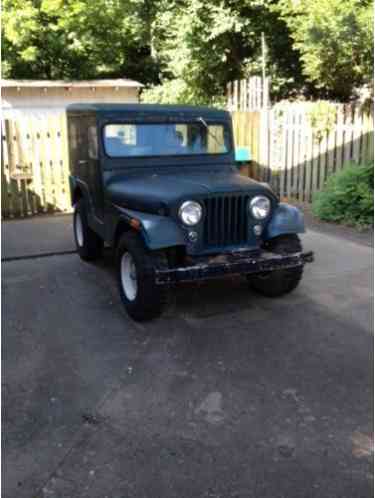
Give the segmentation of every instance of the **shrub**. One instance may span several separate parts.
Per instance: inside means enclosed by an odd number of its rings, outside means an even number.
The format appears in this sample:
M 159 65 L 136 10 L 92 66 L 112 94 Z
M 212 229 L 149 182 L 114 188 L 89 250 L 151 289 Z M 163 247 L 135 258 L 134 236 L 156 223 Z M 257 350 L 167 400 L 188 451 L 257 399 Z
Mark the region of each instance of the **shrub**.
M 182 79 L 175 79 L 173 80 L 165 80 L 162 84 L 143 89 L 141 95 L 141 102 L 144 103 L 179 104 L 200 105 L 207 105 L 221 108 L 225 108 L 226 104 L 226 100 L 225 97 L 209 97 L 203 94 L 198 95 L 197 91 L 193 91 L 191 87 L 185 83 Z
M 373 163 L 367 163 L 363 165 L 359 165 L 352 163 L 348 163 L 344 169 L 329 177 L 322 191 L 315 194 L 313 198 L 312 209 L 314 215 L 323 220 L 355 225 L 361 227 L 373 225 L 374 179 L 374 170 Z

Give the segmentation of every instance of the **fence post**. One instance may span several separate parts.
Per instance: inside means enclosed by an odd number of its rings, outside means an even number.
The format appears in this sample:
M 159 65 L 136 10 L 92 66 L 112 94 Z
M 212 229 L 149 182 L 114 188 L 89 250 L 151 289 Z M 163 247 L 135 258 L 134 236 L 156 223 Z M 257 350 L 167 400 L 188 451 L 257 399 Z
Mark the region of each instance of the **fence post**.
M 360 149 L 360 140 L 363 122 L 363 116 L 360 111 L 360 107 L 356 106 L 354 109 L 353 133 L 352 141 L 353 140 L 352 158 L 354 162 L 359 163 Z
M 263 181 L 269 181 L 271 175 L 270 174 L 269 151 L 270 153 L 269 128 L 269 111 L 266 109 L 262 109 L 264 110 L 259 111 L 260 119 L 260 125 L 259 148 L 259 162 L 261 169 L 261 177 Z
M 238 82 L 236 79 L 233 83 L 233 105 L 234 111 L 237 111 L 238 109 Z
M 7 175 L 7 166 L 8 166 L 6 157 L 5 153 L 6 143 L 6 137 L 5 133 L 4 122 L 2 122 L 1 125 L 1 190 L 1 200 L 2 218 L 6 218 L 9 217 L 9 198 L 8 189 L 9 175 Z
M 344 135 L 343 133 L 344 139 L 344 164 L 351 160 L 351 147 L 353 135 L 352 130 L 353 118 L 352 116 L 353 108 L 351 104 L 344 104 Z

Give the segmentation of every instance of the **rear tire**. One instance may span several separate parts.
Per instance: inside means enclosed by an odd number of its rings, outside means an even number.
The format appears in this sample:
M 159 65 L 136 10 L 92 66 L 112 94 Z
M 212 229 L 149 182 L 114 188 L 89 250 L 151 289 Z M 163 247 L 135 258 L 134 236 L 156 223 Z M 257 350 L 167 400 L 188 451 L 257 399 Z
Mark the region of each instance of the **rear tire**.
M 84 199 L 80 199 L 75 206 L 73 220 L 73 228 L 77 251 L 81 259 L 85 261 L 93 261 L 99 258 L 102 254 L 104 243 L 102 239 L 90 228 L 88 224 L 87 211 Z
M 258 293 L 268 297 L 278 297 L 291 292 L 297 287 L 302 277 L 303 271 L 303 266 L 299 267 L 253 275 L 247 276 L 250 288 Z M 302 252 L 302 246 L 299 237 L 295 234 L 289 234 L 277 237 L 267 242 L 265 249 L 275 253 L 284 255 Z
M 116 258 L 117 277 L 120 295 L 123 304 L 127 312 L 132 319 L 139 322 L 149 321 L 161 315 L 167 301 L 167 289 L 162 285 L 157 285 L 155 279 L 155 256 L 145 246 L 139 235 L 132 231 L 128 231 L 121 237 L 117 247 Z

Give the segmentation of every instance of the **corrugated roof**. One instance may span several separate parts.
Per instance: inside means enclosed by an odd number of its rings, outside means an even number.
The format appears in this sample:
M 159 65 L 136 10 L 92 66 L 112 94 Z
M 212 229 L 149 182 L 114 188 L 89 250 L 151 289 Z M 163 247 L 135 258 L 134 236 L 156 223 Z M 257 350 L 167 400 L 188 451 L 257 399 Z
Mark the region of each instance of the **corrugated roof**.
M 30 87 L 39 88 L 64 87 L 86 88 L 97 87 L 143 87 L 143 85 L 136 81 L 128 79 L 114 79 L 80 80 L 81 81 L 75 80 L 28 80 L 24 79 L 20 80 L 7 79 L 1 79 L 1 87 L 25 87 L 32 88 Z

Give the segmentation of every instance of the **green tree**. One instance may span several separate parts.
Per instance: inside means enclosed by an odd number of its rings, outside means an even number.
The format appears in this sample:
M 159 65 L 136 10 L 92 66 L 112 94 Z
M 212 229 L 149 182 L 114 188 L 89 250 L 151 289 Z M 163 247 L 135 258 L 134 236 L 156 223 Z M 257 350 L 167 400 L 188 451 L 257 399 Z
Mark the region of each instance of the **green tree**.
M 259 75 L 261 48 L 261 32 L 265 31 L 268 47 L 268 69 L 273 77 L 274 89 L 278 96 L 285 96 L 291 87 L 300 88 L 304 83 L 297 51 L 293 49 L 286 24 L 272 8 L 273 2 L 269 0 L 226 0 L 220 3 L 213 0 L 165 0 L 161 3 L 153 25 L 153 32 L 155 36 L 155 46 L 161 69 L 161 77 L 163 84 L 143 93 L 145 100 L 175 101 L 202 102 L 210 103 L 222 102 L 226 86 L 229 81 L 243 77 L 255 72 Z
M 289 28 L 294 42 L 294 47 L 300 52 L 304 73 L 309 80 L 328 97 L 346 100 L 352 95 L 354 88 L 371 83 L 373 75 L 373 3 L 366 0 L 282 0 L 277 7 L 281 12 L 282 16 Z
M 154 81 L 157 76 L 157 69 L 151 54 L 149 29 L 156 1 L 125 0 L 4 0 L 3 5 L 3 77 L 28 78 L 74 78 L 79 79 L 110 76 L 138 78 L 145 82 Z
M 144 94 L 144 99 L 149 101 L 223 104 L 226 86 L 229 81 L 261 72 L 261 33 L 264 32 L 267 45 L 267 72 L 271 77 L 271 92 L 274 100 L 296 94 L 305 94 L 347 99 L 356 87 L 371 81 L 373 68 L 372 39 L 372 4 L 367 0 L 217 0 L 3 0 L 3 76 L 12 78 L 77 79 L 108 77 L 127 77 L 139 80 L 150 87 Z

